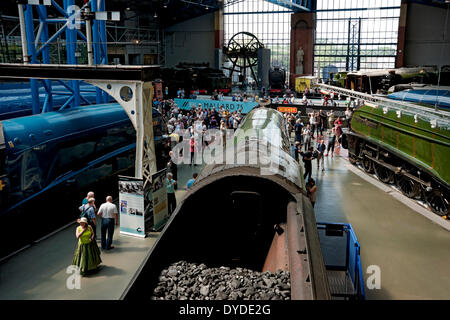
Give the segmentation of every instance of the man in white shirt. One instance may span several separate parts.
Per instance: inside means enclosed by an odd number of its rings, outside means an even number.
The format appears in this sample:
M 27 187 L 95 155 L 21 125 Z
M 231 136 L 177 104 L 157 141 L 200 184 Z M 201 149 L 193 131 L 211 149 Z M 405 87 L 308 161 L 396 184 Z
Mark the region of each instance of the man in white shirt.
M 112 197 L 107 195 L 106 199 L 106 203 L 103 203 L 100 207 L 97 214 L 102 218 L 101 227 L 101 246 L 103 250 L 108 250 L 113 249 L 112 243 L 115 225 L 118 225 L 118 211 L 116 205 L 112 203 Z M 106 237 L 107 232 L 108 236 Z

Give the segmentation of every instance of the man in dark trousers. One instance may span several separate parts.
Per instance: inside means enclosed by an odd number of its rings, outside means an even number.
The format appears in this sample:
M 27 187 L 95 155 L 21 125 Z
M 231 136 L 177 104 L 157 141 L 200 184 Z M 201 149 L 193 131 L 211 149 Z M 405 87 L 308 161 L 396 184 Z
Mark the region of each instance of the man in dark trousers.
M 173 178 L 176 182 L 178 180 L 177 175 L 177 164 L 174 163 L 172 159 L 173 155 L 173 151 L 170 151 L 169 154 L 170 159 L 167 165 L 167 171 L 173 174 Z M 174 189 L 177 190 L 177 186 L 175 183 Z
M 118 224 L 118 212 L 117 208 L 115 204 L 113 204 L 113 200 L 111 196 L 106 196 L 106 202 L 101 205 L 98 211 L 98 215 L 102 218 L 101 227 L 101 246 L 103 250 L 109 250 L 115 248 L 112 245 L 114 230 L 114 226 Z
M 302 141 L 302 136 L 303 126 L 304 126 L 302 122 L 301 123 L 301 119 L 297 119 L 295 125 L 294 124 L 295 141 L 296 143 L 298 141 L 301 145 Z
M 319 171 L 320 167 L 320 161 L 322 164 L 322 171 L 324 171 L 324 155 L 326 148 L 326 146 L 323 139 L 318 143 L 317 148 L 317 171 Z
M 172 173 L 168 173 L 167 176 L 166 183 L 167 193 L 168 207 L 169 215 L 170 215 L 175 211 L 176 205 L 176 197 L 174 189 L 174 187 L 177 183 L 177 181 L 173 179 L 173 177 Z
M 304 179 L 306 180 L 307 177 L 311 178 L 312 170 L 313 149 L 313 148 L 314 147 L 309 147 L 308 151 L 305 153 L 301 153 L 302 157 L 303 155 L 304 169 L 305 167 Z
M 299 161 L 299 154 L 301 149 L 301 145 L 299 141 L 296 141 L 293 149 L 294 151 L 294 157 L 296 161 Z

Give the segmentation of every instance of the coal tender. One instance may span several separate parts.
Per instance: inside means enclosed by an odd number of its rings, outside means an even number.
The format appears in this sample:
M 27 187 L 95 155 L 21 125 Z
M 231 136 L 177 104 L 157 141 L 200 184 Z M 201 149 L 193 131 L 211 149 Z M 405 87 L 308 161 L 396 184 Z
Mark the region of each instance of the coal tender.
M 203 282 L 198 283 L 198 274 L 193 274 L 194 281 L 186 279 L 180 263 L 194 264 L 203 268 L 226 268 L 237 271 L 237 276 L 265 272 L 265 278 L 278 284 L 278 278 L 272 280 L 271 274 L 289 274 L 284 284 L 289 287 L 289 298 L 305 300 L 316 299 L 331 299 L 312 206 L 306 195 L 301 167 L 289 154 L 290 145 L 284 117 L 278 111 L 266 108 L 256 108 L 248 114 L 234 135 L 235 146 L 228 139 L 226 151 L 234 157 L 234 161 L 206 165 L 200 173 L 195 183 L 180 202 L 151 250 L 123 295 L 122 299 L 150 299 L 155 296 L 155 289 L 161 290 L 160 282 L 170 273 L 177 287 L 182 284 L 177 281 L 187 281 L 189 286 L 197 283 L 198 294 L 210 297 L 208 290 Z M 223 299 L 242 299 L 235 290 L 231 290 Z M 175 298 L 192 297 L 171 292 Z M 244 155 L 246 160 L 238 164 L 236 159 Z M 213 292 L 212 299 L 218 299 L 219 292 Z M 269 154 L 263 151 L 269 147 L 273 151 Z M 253 152 L 256 143 L 257 152 Z M 180 270 L 173 269 L 178 265 Z

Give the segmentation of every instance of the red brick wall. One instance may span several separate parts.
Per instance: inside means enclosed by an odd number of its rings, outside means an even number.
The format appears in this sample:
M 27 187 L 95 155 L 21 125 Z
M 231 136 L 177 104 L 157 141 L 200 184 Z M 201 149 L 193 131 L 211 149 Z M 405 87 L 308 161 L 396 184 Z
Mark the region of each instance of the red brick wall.
M 313 71 L 313 53 L 314 31 L 314 13 L 296 13 L 291 15 L 291 35 L 290 58 L 290 86 L 295 87 L 295 78 L 301 75 L 296 73 L 296 63 L 297 59 L 296 54 L 300 46 L 304 52 L 303 61 L 303 75 L 311 75 Z

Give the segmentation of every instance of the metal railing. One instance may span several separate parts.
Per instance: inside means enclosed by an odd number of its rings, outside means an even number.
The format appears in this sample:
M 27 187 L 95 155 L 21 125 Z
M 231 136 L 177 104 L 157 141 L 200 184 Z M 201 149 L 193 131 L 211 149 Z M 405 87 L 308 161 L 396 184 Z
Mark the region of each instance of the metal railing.
M 387 111 L 390 109 L 403 112 L 417 118 L 419 118 L 432 123 L 432 126 L 444 128 L 450 131 L 450 112 L 442 110 L 436 110 L 433 108 L 429 108 L 415 104 L 406 102 L 393 100 L 356 91 L 320 83 L 316 86 L 328 91 L 340 94 L 374 104 L 382 108 Z
M 337 271 L 345 273 L 345 277 L 351 279 L 352 287 L 344 293 L 332 293 L 332 296 L 349 299 L 365 300 L 364 280 L 362 271 L 362 267 L 360 255 L 360 246 L 355 233 L 351 225 L 346 223 L 337 223 L 317 222 L 322 251 L 327 271 Z

